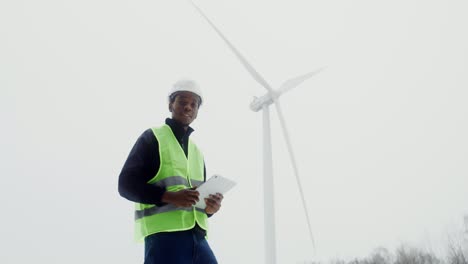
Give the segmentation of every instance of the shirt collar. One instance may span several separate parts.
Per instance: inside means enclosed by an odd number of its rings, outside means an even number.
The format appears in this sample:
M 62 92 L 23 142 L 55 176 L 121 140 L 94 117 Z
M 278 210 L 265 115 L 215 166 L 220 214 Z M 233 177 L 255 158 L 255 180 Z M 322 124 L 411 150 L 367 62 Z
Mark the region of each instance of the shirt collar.
M 166 118 L 165 123 L 170 127 L 173 132 L 175 136 L 179 141 L 186 137 L 188 138 L 190 135 L 194 130 L 192 127 L 188 126 L 187 131 L 185 131 L 184 126 L 175 120 L 170 118 Z

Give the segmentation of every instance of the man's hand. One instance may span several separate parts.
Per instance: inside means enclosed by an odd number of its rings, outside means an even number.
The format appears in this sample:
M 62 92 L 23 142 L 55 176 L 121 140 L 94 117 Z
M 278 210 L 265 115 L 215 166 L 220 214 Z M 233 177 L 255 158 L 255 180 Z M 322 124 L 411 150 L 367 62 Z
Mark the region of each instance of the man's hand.
M 199 200 L 199 192 L 195 190 L 191 189 L 186 189 L 175 192 L 171 192 L 167 191 L 163 194 L 162 198 L 162 202 L 172 204 L 178 207 L 189 207 L 195 205 Z
M 205 198 L 206 208 L 205 207 L 205 212 L 208 214 L 212 214 L 217 213 L 221 206 L 221 202 L 223 199 L 223 195 L 219 193 L 215 193 L 217 194 L 212 195 L 214 194 L 209 195 L 209 198 Z

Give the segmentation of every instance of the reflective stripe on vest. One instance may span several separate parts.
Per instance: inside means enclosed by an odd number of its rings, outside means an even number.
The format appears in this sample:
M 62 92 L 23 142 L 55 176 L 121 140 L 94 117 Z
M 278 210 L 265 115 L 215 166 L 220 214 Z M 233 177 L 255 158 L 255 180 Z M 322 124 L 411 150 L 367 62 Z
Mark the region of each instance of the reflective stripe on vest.
M 159 187 L 163 187 L 175 185 L 182 185 L 189 186 L 187 179 L 188 178 L 186 178 L 182 176 L 170 176 L 155 183 L 153 184 Z M 202 184 L 204 182 L 193 179 L 191 179 L 191 182 L 192 186 L 198 186 Z
M 203 156 L 195 144 L 189 138 L 188 151 L 188 158 L 185 154 L 183 150 L 169 126 L 165 125 L 159 128 L 153 128 L 153 131 L 158 141 L 159 145 L 160 167 L 157 173 L 148 183 L 161 187 L 173 192 L 193 187 L 199 186 L 204 180 L 204 165 Z M 135 237 L 139 242 L 145 237 L 154 233 L 186 230 L 194 227 L 196 223 L 202 228 L 208 231 L 207 215 L 204 210 L 193 207 L 177 207 L 170 204 L 159 207 L 155 205 L 136 203 L 135 218 Z
M 154 206 L 146 209 L 140 210 L 136 210 L 135 213 L 135 220 L 137 220 L 143 217 L 148 216 L 154 215 L 159 213 L 163 213 L 172 211 L 181 210 L 190 212 L 194 211 L 192 207 L 176 207 L 175 205 L 169 204 L 170 205 L 160 206 L 162 207 Z M 205 213 L 204 209 L 196 208 L 195 209 L 195 210 L 201 212 Z

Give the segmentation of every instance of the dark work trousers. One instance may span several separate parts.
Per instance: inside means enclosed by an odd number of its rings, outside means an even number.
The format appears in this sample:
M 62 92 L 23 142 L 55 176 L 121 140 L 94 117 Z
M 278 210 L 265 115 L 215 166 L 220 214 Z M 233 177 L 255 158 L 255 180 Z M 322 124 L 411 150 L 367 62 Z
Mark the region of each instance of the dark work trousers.
M 195 228 L 185 231 L 156 233 L 145 238 L 145 259 L 144 264 L 216 264 L 218 263 L 209 245 L 205 238 L 205 233 L 197 225 Z

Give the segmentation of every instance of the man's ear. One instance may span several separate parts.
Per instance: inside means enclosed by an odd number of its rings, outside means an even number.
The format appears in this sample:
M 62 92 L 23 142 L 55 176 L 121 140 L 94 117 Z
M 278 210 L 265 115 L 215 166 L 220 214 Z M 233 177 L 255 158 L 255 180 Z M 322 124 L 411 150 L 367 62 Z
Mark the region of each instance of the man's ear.
M 171 113 L 172 111 L 172 106 L 171 105 L 173 104 L 169 103 L 168 108 Z

